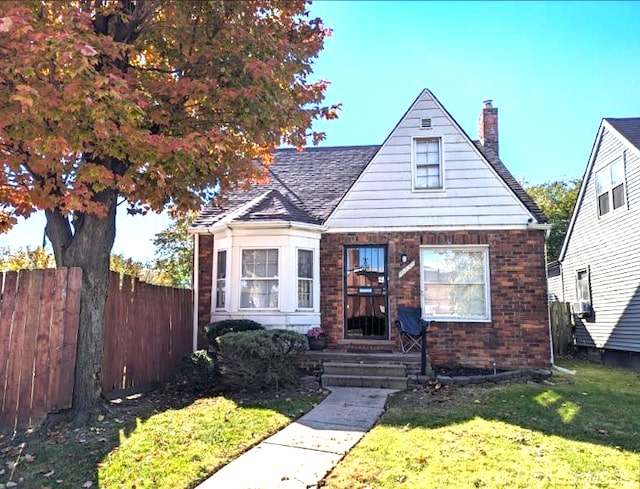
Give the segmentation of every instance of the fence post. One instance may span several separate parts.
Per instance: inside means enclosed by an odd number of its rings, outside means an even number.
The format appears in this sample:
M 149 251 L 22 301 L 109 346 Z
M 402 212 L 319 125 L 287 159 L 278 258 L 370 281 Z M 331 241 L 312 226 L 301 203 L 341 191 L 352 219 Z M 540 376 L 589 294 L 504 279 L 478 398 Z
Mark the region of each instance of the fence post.
M 572 317 L 569 303 L 561 302 L 550 302 L 551 318 L 551 325 L 553 342 L 554 356 L 561 356 L 565 355 L 569 352 L 569 348 L 573 343 L 573 330 Z

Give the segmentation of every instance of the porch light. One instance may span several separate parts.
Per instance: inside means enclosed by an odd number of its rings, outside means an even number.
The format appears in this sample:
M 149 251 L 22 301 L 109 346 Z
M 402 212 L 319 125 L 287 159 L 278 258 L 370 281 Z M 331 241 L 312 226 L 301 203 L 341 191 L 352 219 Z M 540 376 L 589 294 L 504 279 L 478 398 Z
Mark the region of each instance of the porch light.
M 400 260 L 403 264 L 408 262 L 408 258 L 407 254 L 403 252 L 400 257 Z

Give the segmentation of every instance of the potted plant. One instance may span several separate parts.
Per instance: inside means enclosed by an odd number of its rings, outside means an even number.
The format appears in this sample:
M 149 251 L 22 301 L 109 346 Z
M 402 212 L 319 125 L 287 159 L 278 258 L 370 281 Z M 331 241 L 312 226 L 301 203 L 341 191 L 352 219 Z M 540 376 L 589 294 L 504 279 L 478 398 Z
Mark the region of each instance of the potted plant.
M 326 342 L 327 338 L 326 333 L 322 327 L 316 326 L 309 329 L 306 335 L 308 339 L 309 349 L 312 350 L 323 350 L 326 346 Z

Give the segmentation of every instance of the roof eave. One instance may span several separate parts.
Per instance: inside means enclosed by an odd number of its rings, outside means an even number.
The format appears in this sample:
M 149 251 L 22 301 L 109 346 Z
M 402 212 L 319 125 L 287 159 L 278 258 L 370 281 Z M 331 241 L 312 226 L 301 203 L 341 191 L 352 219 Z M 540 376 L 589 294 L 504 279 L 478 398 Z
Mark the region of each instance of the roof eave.
M 216 233 L 226 229 L 255 229 L 259 230 L 268 229 L 280 229 L 287 228 L 305 230 L 309 231 L 322 232 L 327 231 L 324 225 L 296 221 L 278 220 L 272 221 L 241 221 L 221 222 L 204 228 L 200 227 L 196 228 L 189 228 L 190 233 L 204 235 L 216 234 Z
M 590 154 L 589 159 L 582 177 L 580 188 L 572 214 L 571 218 L 557 261 L 561 263 L 564 259 L 570 238 L 571 237 L 579 209 L 581 206 L 586 189 L 586 184 L 587 178 L 591 171 L 594 163 L 597 151 L 605 126 L 606 120 L 602 119 L 595 138 Z M 610 123 L 606 125 L 610 128 Z

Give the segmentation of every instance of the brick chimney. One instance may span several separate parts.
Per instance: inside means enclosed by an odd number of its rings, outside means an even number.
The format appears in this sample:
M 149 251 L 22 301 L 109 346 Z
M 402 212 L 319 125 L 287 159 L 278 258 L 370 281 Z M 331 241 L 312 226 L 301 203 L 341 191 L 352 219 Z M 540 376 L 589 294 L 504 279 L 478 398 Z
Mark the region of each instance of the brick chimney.
M 483 108 L 479 119 L 478 130 L 478 135 L 480 143 L 485 147 L 492 149 L 498 157 L 499 155 L 498 120 L 498 109 L 493 107 L 492 100 L 485 100 L 483 103 Z

